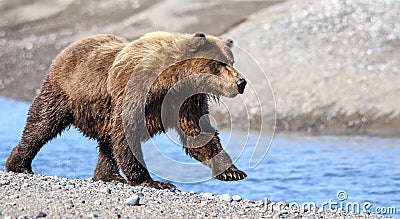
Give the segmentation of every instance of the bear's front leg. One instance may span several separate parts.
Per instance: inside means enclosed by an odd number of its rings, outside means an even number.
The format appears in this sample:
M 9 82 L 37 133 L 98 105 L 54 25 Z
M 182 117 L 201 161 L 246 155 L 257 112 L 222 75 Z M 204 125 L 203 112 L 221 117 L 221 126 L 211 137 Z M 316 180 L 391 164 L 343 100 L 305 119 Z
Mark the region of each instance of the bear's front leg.
M 232 161 L 228 154 L 224 151 L 221 145 L 219 137 L 217 132 L 213 133 L 205 133 L 199 134 L 194 137 L 188 136 L 187 135 L 181 136 L 182 141 L 183 140 L 185 149 L 188 154 L 192 157 L 206 165 L 211 168 L 213 177 L 219 180 L 226 181 L 234 181 L 243 179 L 247 177 L 245 173 L 237 168 L 232 163 Z
M 219 180 L 228 181 L 234 181 L 243 179 L 248 176 L 245 173 L 234 166 L 230 157 L 223 149 L 221 145 L 218 133 L 211 124 L 208 116 L 208 106 L 207 97 L 201 94 L 197 94 L 192 96 L 183 103 L 180 109 L 178 121 L 180 127 L 176 128 L 187 154 L 211 168 L 213 177 Z M 194 106 L 202 106 L 200 107 L 192 107 Z
M 151 177 L 149 173 L 144 162 L 141 147 L 140 141 L 139 141 L 130 147 L 125 136 L 124 129 L 121 116 L 117 116 L 115 123 L 113 124 L 111 136 L 113 147 L 113 153 L 119 167 L 127 178 L 127 183 L 134 186 L 139 186 L 137 185 L 148 187 L 160 189 L 171 189 L 176 187 L 170 183 L 154 181 Z

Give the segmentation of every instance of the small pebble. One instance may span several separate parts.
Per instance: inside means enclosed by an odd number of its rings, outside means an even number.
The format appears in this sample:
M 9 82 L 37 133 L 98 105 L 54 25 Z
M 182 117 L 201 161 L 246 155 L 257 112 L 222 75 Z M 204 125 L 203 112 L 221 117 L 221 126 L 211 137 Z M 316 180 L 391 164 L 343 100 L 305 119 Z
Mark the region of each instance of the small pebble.
M 95 203 L 97 205 L 101 205 L 102 204 L 101 200 L 95 200 L 94 204 Z
M 66 209 L 70 209 L 75 206 L 71 204 L 66 204 L 64 205 Z
M 0 186 L 5 185 L 9 185 L 10 183 L 10 181 L 6 180 L 1 180 L 0 182 Z
M 88 215 L 90 218 L 97 218 L 100 216 L 96 215 L 98 214 L 92 213 Z
M 15 195 L 10 195 L 8 198 L 12 199 L 17 198 L 19 198 L 19 194 L 13 194 Z
M 103 188 L 101 190 L 102 193 L 107 194 L 111 194 L 111 189 L 107 187 Z
M 233 197 L 232 195 L 232 200 L 237 201 L 241 201 L 242 199 L 242 197 L 238 195 L 234 195 Z
M 216 196 L 221 200 L 226 201 L 232 201 L 232 197 L 228 194 L 224 194 Z
M 61 189 L 62 188 L 61 185 L 52 185 L 51 188 L 55 190 L 57 189 Z
M 144 195 L 144 194 L 140 192 L 136 194 L 140 197 L 143 197 Z
M 199 194 L 206 198 L 209 199 L 213 199 L 214 197 L 212 193 L 206 192 L 207 193 L 203 193 Z
M 36 216 L 36 218 L 40 218 L 48 216 L 47 215 L 47 214 L 41 211 L 39 211 Z
M 126 198 L 125 204 L 128 205 L 139 205 L 140 198 L 139 195 L 133 194 L 132 196 L 127 199 Z

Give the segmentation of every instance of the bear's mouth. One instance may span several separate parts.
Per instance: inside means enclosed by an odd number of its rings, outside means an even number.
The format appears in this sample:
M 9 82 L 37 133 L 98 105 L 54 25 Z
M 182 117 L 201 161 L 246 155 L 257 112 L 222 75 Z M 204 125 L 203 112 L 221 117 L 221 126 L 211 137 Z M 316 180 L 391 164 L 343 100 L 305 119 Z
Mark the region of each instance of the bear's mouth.
M 239 93 L 238 89 L 235 86 L 226 84 L 221 84 L 219 88 L 213 87 L 208 87 L 208 91 L 207 94 L 210 100 L 214 100 L 217 103 L 221 102 L 220 101 L 220 99 L 223 95 L 223 97 L 232 98 L 236 97 Z
M 222 90 L 222 96 L 229 98 L 233 98 L 237 96 L 239 93 L 238 89 L 237 88 L 235 83 L 235 85 L 229 84 L 225 84 L 225 86 L 223 86 L 221 90 Z
M 238 94 L 239 93 L 225 92 L 223 96 L 229 98 L 233 98 L 237 96 Z

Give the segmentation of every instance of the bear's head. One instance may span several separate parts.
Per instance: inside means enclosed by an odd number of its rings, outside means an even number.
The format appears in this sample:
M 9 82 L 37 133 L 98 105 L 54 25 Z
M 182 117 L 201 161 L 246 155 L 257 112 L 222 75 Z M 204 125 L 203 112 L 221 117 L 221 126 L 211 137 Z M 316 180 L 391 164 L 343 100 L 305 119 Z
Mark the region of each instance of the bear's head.
M 173 59 L 174 63 L 168 67 L 168 74 L 160 75 L 164 82 L 169 79 L 171 83 L 175 83 L 180 80 L 186 77 L 191 77 L 192 88 L 205 91 L 215 96 L 223 96 L 231 98 L 243 93 L 247 82 L 239 72 L 233 67 L 234 61 L 233 55 L 231 49 L 233 42 L 231 39 L 217 37 L 201 33 L 197 33 L 193 35 L 185 35 L 185 38 L 176 41 L 172 43 L 178 53 Z M 202 88 L 206 87 L 206 89 L 199 89 Z
M 141 96 L 151 99 L 163 98 L 168 92 L 172 92 L 176 94 L 180 93 L 181 97 L 193 95 L 197 93 L 205 93 L 217 99 L 221 96 L 232 98 L 239 94 L 243 93 L 247 82 L 239 72 L 233 67 L 234 59 L 231 49 L 233 42 L 231 39 L 218 37 L 201 33 L 191 34 L 180 34 L 164 32 L 153 32 L 145 35 L 128 45 L 120 53 L 114 62 L 115 70 L 119 65 L 120 73 L 113 77 L 117 77 L 127 75 L 122 72 L 133 71 L 129 80 L 133 83 L 128 83 L 128 90 L 136 96 Z M 142 86 L 137 86 L 138 82 Z
M 220 95 L 231 98 L 243 93 L 247 82 L 239 72 L 233 67 L 234 59 L 231 49 L 233 42 L 231 39 L 212 36 L 201 33 L 196 33 L 180 43 L 179 47 L 180 47 L 183 62 L 188 62 L 188 65 L 184 65 L 190 70 L 189 74 L 205 73 L 210 75 L 200 75 L 202 80 L 207 80 L 202 82 L 199 86 L 208 86 L 211 92 L 216 95 Z

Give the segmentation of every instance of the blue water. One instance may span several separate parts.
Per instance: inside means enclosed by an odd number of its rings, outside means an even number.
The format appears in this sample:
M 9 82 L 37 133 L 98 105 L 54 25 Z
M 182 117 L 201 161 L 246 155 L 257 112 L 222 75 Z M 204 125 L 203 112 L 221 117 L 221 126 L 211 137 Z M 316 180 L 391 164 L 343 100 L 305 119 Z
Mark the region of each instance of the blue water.
M 226 193 L 239 195 L 244 198 L 262 200 L 267 198 L 273 201 L 281 201 L 302 203 L 311 201 L 319 205 L 324 202 L 338 201 L 337 196 L 338 191 L 345 191 L 349 198 L 342 202 L 357 202 L 362 204 L 369 201 L 372 205 L 371 212 L 377 207 L 397 207 L 395 216 L 400 216 L 400 138 L 384 138 L 364 136 L 309 136 L 301 134 L 279 134 L 274 137 L 270 150 L 260 164 L 254 168 L 249 168 L 249 161 L 255 142 L 251 137 L 242 154 L 235 163 L 249 175 L 247 179 L 236 182 L 222 182 L 214 179 L 193 183 L 174 183 L 182 191 L 211 192 L 216 195 Z M 32 165 L 33 171 L 40 174 L 83 179 L 93 176 L 94 168 L 96 164 L 97 154 L 96 142 L 85 139 L 76 129 L 71 128 L 45 146 L 39 153 Z M 18 102 L 0 97 L 0 169 L 4 169 L 4 163 L 12 148 L 18 143 L 24 125 L 29 104 L 24 102 Z M 166 136 L 160 136 L 154 139 L 158 144 L 162 144 L 162 153 L 181 161 L 191 163 L 197 163 L 186 156 L 181 148 L 168 141 Z M 166 166 L 165 173 L 169 171 L 187 173 L 184 169 L 172 169 L 154 159 L 150 151 L 144 150 L 146 162 L 150 165 Z M 222 143 L 231 138 L 245 138 L 245 134 L 232 136 L 225 132 L 221 132 Z M 226 150 L 234 153 L 235 147 L 231 147 Z M 154 173 L 153 178 L 159 179 Z M 234 145 L 236 141 L 229 141 Z

